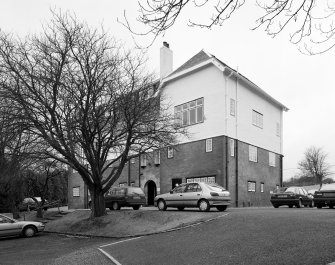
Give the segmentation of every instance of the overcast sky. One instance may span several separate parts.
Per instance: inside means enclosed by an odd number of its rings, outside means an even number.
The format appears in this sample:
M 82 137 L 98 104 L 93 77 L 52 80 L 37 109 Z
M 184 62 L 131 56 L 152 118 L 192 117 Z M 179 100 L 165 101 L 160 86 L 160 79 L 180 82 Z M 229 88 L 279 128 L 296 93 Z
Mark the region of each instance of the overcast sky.
M 159 37 L 148 49 L 149 68 L 153 71 L 159 72 L 159 50 L 163 41 L 167 41 L 174 53 L 174 70 L 202 49 L 214 55 L 234 69 L 238 68 L 241 73 L 290 109 L 284 116 L 284 181 L 298 172 L 297 164 L 303 157 L 304 151 L 311 146 L 322 147 L 328 155 L 328 163 L 335 166 L 335 128 L 334 124 L 335 116 L 335 110 L 334 63 L 335 49 L 324 54 L 312 56 L 307 56 L 300 53 L 295 45 L 289 42 L 289 33 L 285 32 L 275 38 L 268 37 L 263 30 L 251 31 L 259 14 L 259 10 L 253 5 L 253 1 L 246 1 L 249 3 L 236 12 L 222 27 L 216 27 L 211 30 L 187 27 L 188 16 L 199 19 L 205 19 L 209 13 L 199 12 L 185 13 L 175 25 L 163 37 Z M 123 21 L 123 13 L 125 9 L 131 25 L 138 31 L 143 29 L 136 20 L 138 7 L 137 1 L 119 0 L 1 0 L 0 26 L 1 30 L 23 36 L 29 33 L 36 33 L 41 31 L 41 24 L 46 22 L 51 17 L 50 8 L 57 8 L 63 11 L 70 11 L 75 13 L 79 20 L 84 20 L 93 27 L 102 25 L 111 35 L 120 40 L 129 48 L 135 47 L 130 33 L 116 19 Z M 146 45 L 153 39 L 148 37 L 134 37 L 139 44 Z

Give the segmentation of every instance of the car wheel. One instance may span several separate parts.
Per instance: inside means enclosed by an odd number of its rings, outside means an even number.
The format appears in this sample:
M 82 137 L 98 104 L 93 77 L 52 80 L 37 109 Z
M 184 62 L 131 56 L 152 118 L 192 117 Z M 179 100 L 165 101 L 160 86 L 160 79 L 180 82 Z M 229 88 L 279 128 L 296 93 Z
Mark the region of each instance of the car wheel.
M 27 226 L 29 227 L 25 227 L 23 233 L 24 236 L 27 237 L 31 237 L 35 235 L 37 230 L 36 229 L 36 228 L 32 226 Z
M 314 206 L 314 201 L 311 201 L 310 205 L 308 206 L 311 208 L 315 207 Z
M 301 208 L 303 206 L 302 201 L 303 200 L 299 199 L 298 204 L 296 206 L 297 208 Z
M 207 200 L 201 200 L 199 203 L 199 210 L 203 212 L 205 212 L 209 211 L 210 207 L 210 206 Z
M 165 201 L 162 199 L 160 199 L 157 204 L 158 209 L 161 211 L 165 211 L 167 207 Z
M 185 207 L 177 207 L 179 211 L 183 211 Z
M 119 206 L 118 202 L 113 202 L 112 205 L 112 209 L 115 210 L 120 210 L 120 206 Z
M 273 205 L 274 208 L 279 208 L 279 205 Z
M 322 206 L 318 204 L 315 206 L 319 209 L 323 208 L 322 207 Z
M 293 205 L 289 205 L 289 208 L 293 208 Z
M 132 206 L 133 210 L 139 210 L 140 206 L 141 205 L 136 205 Z
M 334 205 L 329 205 L 329 208 L 332 209 L 333 209 Z
M 225 211 L 227 209 L 227 205 L 220 205 L 222 206 L 218 206 L 216 207 L 218 211 Z

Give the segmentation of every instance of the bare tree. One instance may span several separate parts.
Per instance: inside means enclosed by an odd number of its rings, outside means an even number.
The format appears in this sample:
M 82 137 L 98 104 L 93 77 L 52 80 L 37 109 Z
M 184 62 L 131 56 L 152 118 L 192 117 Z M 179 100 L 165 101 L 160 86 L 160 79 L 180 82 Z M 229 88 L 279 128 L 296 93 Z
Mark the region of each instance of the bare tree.
M 14 102 L 20 111 L 13 119 L 24 119 L 29 126 L 31 132 L 44 141 L 48 147 L 44 152 L 46 156 L 66 164 L 77 171 L 87 185 L 92 199 L 92 217 L 106 215 L 104 194 L 119 177 L 125 165 L 131 157 L 176 142 L 176 136 L 182 132 L 174 122 L 174 117 L 166 111 L 167 106 L 163 106 L 152 75 L 148 74 L 145 69 L 145 61 L 143 55 L 123 51 L 120 45 L 102 30 L 92 29 L 69 14 L 53 13 L 53 18 L 49 25 L 45 25 L 43 33 L 39 36 L 28 37 L 23 41 L 3 32 L 0 36 L 0 76 L 1 96 Z
M 262 27 L 269 35 L 274 37 L 288 27 L 291 34 L 290 39 L 295 44 L 302 43 L 304 47 L 300 50 L 311 54 L 315 54 L 325 52 L 333 48 L 335 44 L 334 36 L 335 32 L 333 21 L 335 10 L 335 5 L 334 1 L 300 0 L 255 0 L 256 6 L 263 10 L 263 15 L 257 19 L 253 30 Z M 147 32 L 137 34 L 144 35 L 153 34 L 153 40 L 174 25 L 176 21 L 186 9 L 194 11 L 200 8 L 204 17 L 194 19 L 189 19 L 188 25 L 210 29 L 215 26 L 220 26 L 235 13 L 245 4 L 245 0 L 226 0 L 220 1 L 198 0 L 147 0 L 143 3 L 139 3 L 139 8 L 140 14 L 137 20 L 150 28 Z M 125 14 L 125 26 L 134 33 Z
M 309 176 L 314 177 L 316 181 L 320 184 L 320 188 L 322 186 L 322 182 L 326 176 L 328 176 L 332 174 L 330 170 L 330 166 L 327 162 L 326 160 L 327 158 L 327 154 L 321 149 L 323 148 L 319 148 L 312 146 L 305 151 L 304 156 L 305 156 L 303 160 L 299 162 L 299 168 L 305 176 Z

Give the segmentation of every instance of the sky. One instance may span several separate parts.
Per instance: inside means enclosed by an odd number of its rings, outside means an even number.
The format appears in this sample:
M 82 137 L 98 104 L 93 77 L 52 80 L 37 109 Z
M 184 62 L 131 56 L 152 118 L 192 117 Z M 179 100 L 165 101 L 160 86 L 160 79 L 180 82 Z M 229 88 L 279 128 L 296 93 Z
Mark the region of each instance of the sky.
M 247 1 L 248 3 L 237 11 L 233 16 L 220 27 L 216 27 L 210 30 L 186 26 L 189 18 L 205 20 L 211 14 L 202 9 L 194 10 L 186 10 L 172 28 L 167 31 L 164 36 L 158 37 L 152 45 L 147 49 L 148 67 L 151 71 L 159 72 L 159 50 L 163 41 L 167 41 L 173 51 L 173 64 L 175 69 L 181 65 L 202 49 L 212 54 L 231 67 L 237 70 L 281 103 L 288 107 L 289 111 L 284 113 L 283 128 L 283 146 L 284 162 L 283 169 L 284 181 L 299 173 L 298 162 L 302 160 L 306 149 L 311 146 L 321 147 L 328 156 L 327 160 L 335 173 L 335 91 L 334 87 L 335 49 L 320 55 L 308 56 L 301 53 L 296 46 L 289 41 L 289 32 L 285 31 L 273 39 L 261 29 L 255 31 L 251 30 L 260 14 L 253 1 Z M 129 21 L 135 31 L 140 32 L 146 29 L 135 19 L 139 16 L 137 1 L 125 0 L 17 0 L 1 0 L 0 17 L 0 26 L 1 30 L 23 37 L 28 34 L 39 33 L 42 29 L 42 24 L 48 22 L 51 16 L 50 9 L 58 9 L 74 13 L 79 20 L 86 21 L 91 27 L 98 27 L 102 25 L 109 34 L 122 42 L 129 50 L 135 47 L 135 41 L 142 46 L 148 46 L 152 40 L 152 36 L 133 36 L 119 21 L 124 21 L 124 12 L 126 12 Z

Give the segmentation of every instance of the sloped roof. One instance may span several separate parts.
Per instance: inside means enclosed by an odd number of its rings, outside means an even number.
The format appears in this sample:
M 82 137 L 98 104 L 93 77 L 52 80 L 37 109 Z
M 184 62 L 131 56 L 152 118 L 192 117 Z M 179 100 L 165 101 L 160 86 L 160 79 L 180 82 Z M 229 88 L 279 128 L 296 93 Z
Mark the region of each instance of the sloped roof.
M 187 69 L 197 65 L 211 58 L 204 50 L 202 50 L 199 52 L 182 65 L 174 71 L 168 76 L 170 76 Z

